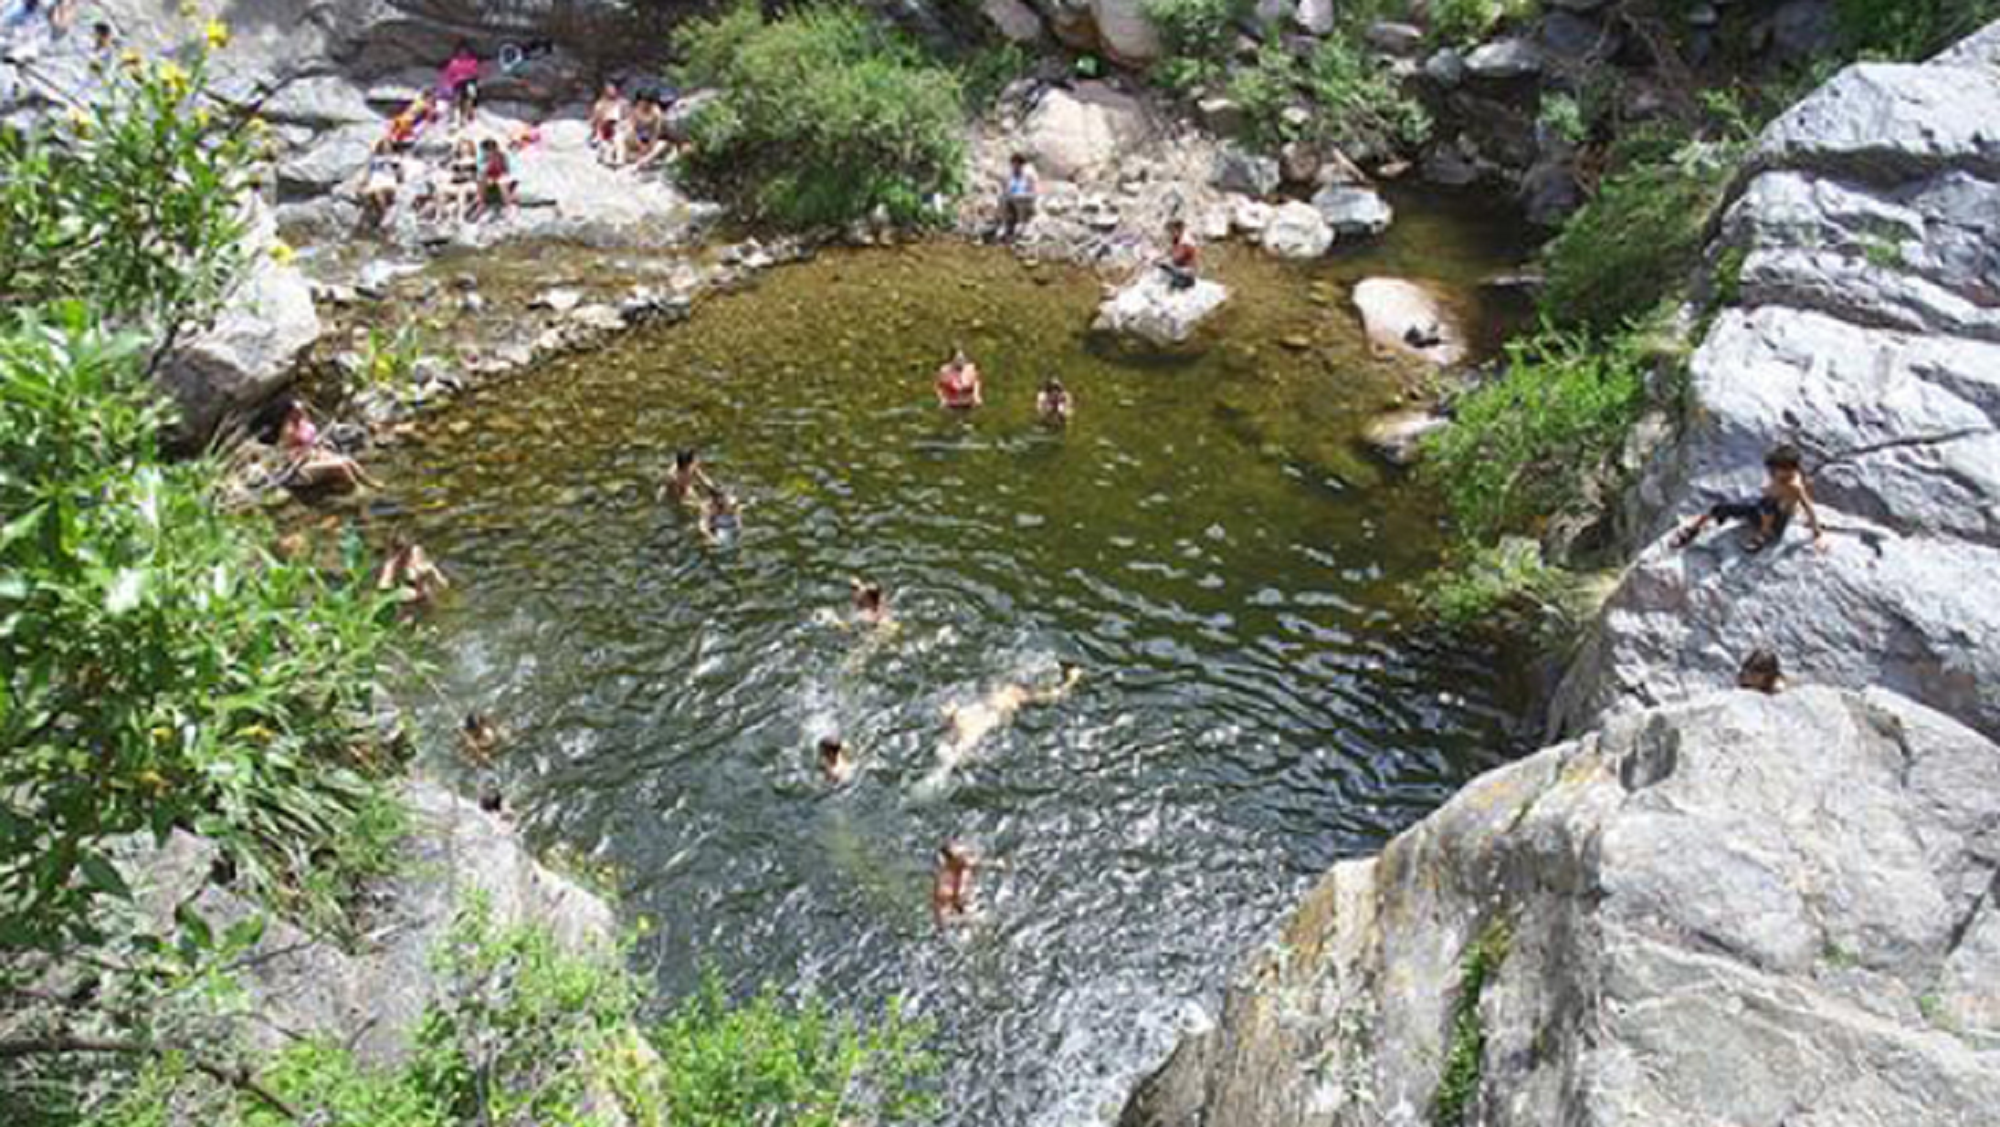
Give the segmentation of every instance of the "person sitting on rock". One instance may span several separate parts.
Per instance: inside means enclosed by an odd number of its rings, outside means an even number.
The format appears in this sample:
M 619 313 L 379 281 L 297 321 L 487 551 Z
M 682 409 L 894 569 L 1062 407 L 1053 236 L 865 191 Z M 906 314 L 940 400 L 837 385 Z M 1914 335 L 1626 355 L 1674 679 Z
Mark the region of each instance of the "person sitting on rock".
M 377 578 L 377 591 L 395 592 L 399 602 L 412 607 L 427 605 L 450 587 L 449 581 L 419 545 L 404 537 L 398 537 Z
M 940 847 L 931 896 L 931 902 L 934 918 L 939 927 L 965 919 L 972 910 L 972 876 L 978 864 L 976 857 L 968 847 L 956 841 L 948 841 Z
M 412 148 L 425 130 L 439 116 L 435 91 L 427 89 L 419 92 L 412 102 L 390 120 L 385 132 L 386 138 L 397 151 L 406 152 Z
M 479 191 L 475 217 L 482 215 L 488 207 L 504 213 L 516 209 L 518 205 L 518 182 L 512 174 L 511 162 L 506 151 L 495 138 L 487 137 L 480 144 Z
M 659 499 L 685 504 L 695 503 L 698 490 L 713 493 L 718 489 L 700 464 L 698 452 L 690 447 L 676 451 L 673 465 L 663 481 L 659 491 Z
M 320 435 L 302 402 L 294 400 L 287 409 L 278 431 L 278 445 L 287 460 L 279 483 L 298 493 L 351 492 L 362 486 L 379 486 L 354 459 L 321 445 Z
M 1052 376 L 1045 381 L 1037 396 L 1036 403 L 1037 416 L 1046 424 L 1057 427 L 1067 426 L 1073 411 L 1073 399 L 1059 378 Z
M 842 786 L 851 781 L 855 772 L 855 762 L 844 742 L 838 735 L 827 735 L 819 740 L 817 746 L 818 764 L 823 777 L 832 786 Z
M 359 194 L 365 222 L 378 230 L 386 227 L 404 181 L 403 161 L 397 154 L 391 138 L 386 136 L 377 141 L 362 172 Z
M 983 388 L 981 375 L 977 366 L 967 356 L 962 348 L 955 348 L 952 358 L 939 368 L 935 381 L 935 390 L 940 406 L 950 409 L 969 409 L 983 405 Z
M 1765 458 L 1767 481 L 1761 494 L 1755 498 L 1717 503 L 1678 532 L 1673 539 L 1674 547 L 1685 548 L 1712 522 L 1739 521 L 1752 524 L 1755 528 L 1746 550 L 1756 553 L 1782 538 L 1794 513 L 1803 510 L 1811 531 L 1814 547 L 1824 549 L 1824 534 L 1811 498 L 1799 451 L 1791 445 L 1781 445 L 1769 451 Z
M 480 196 L 480 161 L 478 147 L 470 137 L 460 137 L 453 145 L 452 154 L 447 166 L 447 181 L 439 213 L 448 222 L 462 222 L 476 215 Z
M 1039 187 L 1037 174 L 1024 153 L 1015 153 L 1010 160 L 1010 171 L 1003 188 L 1001 201 L 1002 223 L 998 236 L 1003 241 L 1013 241 L 1034 217 Z
M 1787 684 L 1778 655 L 1773 650 L 1758 648 L 1751 651 L 1742 663 L 1737 676 L 1737 687 L 1770 695 L 1775 695 L 1783 690 Z
M 674 151 L 668 132 L 665 108 L 657 96 L 648 96 L 640 101 L 633 111 L 631 125 L 629 130 L 631 167 L 644 170 Z
M 601 162 L 613 167 L 623 164 L 626 157 L 626 141 L 624 125 L 628 107 L 615 82 L 606 82 L 592 108 L 589 121 L 591 147 L 595 149 Z
M 277 442 L 281 450 L 291 456 L 314 450 L 319 443 L 319 432 L 304 404 L 294 399 L 287 408 L 278 428 Z
M 1184 219 L 1175 218 L 1168 221 L 1166 229 L 1169 241 L 1169 249 L 1166 257 L 1159 262 L 1160 268 L 1167 274 L 1170 288 L 1177 290 L 1192 288 L 1198 279 L 1199 250 L 1189 235 Z

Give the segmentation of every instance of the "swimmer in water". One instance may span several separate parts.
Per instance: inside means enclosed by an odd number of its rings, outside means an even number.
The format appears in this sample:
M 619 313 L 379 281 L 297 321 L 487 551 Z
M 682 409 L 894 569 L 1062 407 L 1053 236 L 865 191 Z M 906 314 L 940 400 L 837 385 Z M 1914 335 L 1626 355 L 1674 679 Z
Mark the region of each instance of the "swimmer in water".
M 659 493 L 660 501 L 670 500 L 684 504 L 694 504 L 697 500 L 697 489 L 713 494 L 718 488 L 701 465 L 698 452 L 691 448 L 676 450 L 673 467 L 663 480 Z
M 878 627 L 888 625 L 892 622 L 884 588 L 879 584 L 855 578 L 850 580 L 852 587 L 852 611 L 855 624 L 864 627 Z
M 742 529 L 741 506 L 734 496 L 718 489 L 709 491 L 703 510 L 701 521 L 701 533 L 712 545 L 721 545 L 733 540 Z
M 475 711 L 467 715 L 460 728 L 460 742 L 467 759 L 480 764 L 487 763 L 506 738 L 504 730 L 488 715 Z
M 449 581 L 418 544 L 399 536 L 395 541 L 391 556 L 384 564 L 377 578 L 377 590 L 396 593 L 397 600 L 411 607 L 420 607 L 428 604 L 449 588 Z
M 1038 689 L 1011 683 L 994 690 L 983 699 L 970 705 L 947 704 L 942 712 L 950 731 L 937 748 L 938 767 L 919 784 L 920 789 L 936 789 L 993 732 L 1007 725 L 1021 709 L 1030 705 L 1056 704 L 1067 696 L 1083 675 L 1079 667 L 1064 663 L 1061 680 L 1055 685 Z
M 939 848 L 939 859 L 931 895 L 931 901 L 934 918 L 940 927 L 964 920 L 971 911 L 972 875 L 978 863 L 970 848 L 956 841 L 948 841 Z
M 856 765 L 843 740 L 838 735 L 828 735 L 820 739 L 817 746 L 818 762 L 823 778 L 831 785 L 837 787 L 846 785 L 854 776 Z
M 1063 427 L 1069 423 L 1073 409 L 1073 399 L 1059 378 L 1051 376 L 1045 382 L 1037 396 L 1036 407 L 1038 416 L 1044 424 L 1055 427 Z
M 978 366 L 969 358 L 962 348 L 955 348 L 953 356 L 939 368 L 935 381 L 935 389 L 940 407 L 960 410 L 978 407 L 983 403 L 983 384 Z

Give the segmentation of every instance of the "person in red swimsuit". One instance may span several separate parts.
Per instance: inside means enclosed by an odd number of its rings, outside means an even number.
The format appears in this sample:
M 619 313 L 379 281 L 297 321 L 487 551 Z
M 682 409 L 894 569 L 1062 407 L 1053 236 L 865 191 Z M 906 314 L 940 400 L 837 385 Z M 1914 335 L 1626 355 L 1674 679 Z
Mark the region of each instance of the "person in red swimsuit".
M 938 370 L 935 385 L 939 405 L 952 409 L 968 409 L 980 406 L 983 402 L 983 388 L 979 369 L 961 349 L 955 349 L 954 356 Z

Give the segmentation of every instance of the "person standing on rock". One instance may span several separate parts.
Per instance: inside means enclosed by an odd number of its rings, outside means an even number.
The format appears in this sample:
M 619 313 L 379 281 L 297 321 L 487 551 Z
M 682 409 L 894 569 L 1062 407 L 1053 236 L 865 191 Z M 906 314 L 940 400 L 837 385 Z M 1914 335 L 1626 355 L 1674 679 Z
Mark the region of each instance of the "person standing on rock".
M 972 878 L 978 862 L 970 848 L 959 842 L 947 841 L 940 847 L 931 896 L 934 919 L 940 927 L 966 919 L 972 907 Z
M 1025 154 L 1016 152 L 1011 158 L 1009 174 L 1003 188 L 1001 203 L 1002 223 L 999 234 L 1000 240 L 1011 242 L 1017 238 L 1035 214 L 1039 185 L 1038 176 Z
M 1170 246 L 1166 256 L 1159 264 L 1168 276 L 1170 289 L 1181 290 L 1192 288 L 1198 279 L 1199 250 L 1189 235 L 1185 221 L 1178 217 L 1168 221 L 1166 230 Z
M 472 124 L 475 118 L 478 93 L 477 81 L 481 63 L 469 42 L 461 40 L 440 72 L 437 88 L 440 103 L 451 106 L 454 128 L 463 128 Z
M 600 162 L 612 167 L 622 165 L 626 158 L 624 123 L 627 113 L 627 104 L 615 82 L 606 82 L 592 108 L 590 118 L 590 145 L 597 150 Z
M 490 207 L 504 214 L 518 208 L 518 182 L 513 175 L 509 157 L 495 138 L 486 137 L 480 145 L 479 198 L 477 211 L 481 214 Z
M 1673 539 L 1675 548 L 1686 548 L 1712 522 L 1740 521 L 1754 525 L 1754 532 L 1746 548 L 1754 554 L 1782 538 L 1794 513 L 1802 510 L 1810 528 L 1815 548 L 1825 549 L 1824 533 L 1811 498 L 1799 451 L 1791 445 L 1781 445 L 1769 451 L 1765 458 L 1767 481 L 1761 494 L 1755 498 L 1717 503 L 1678 532 Z

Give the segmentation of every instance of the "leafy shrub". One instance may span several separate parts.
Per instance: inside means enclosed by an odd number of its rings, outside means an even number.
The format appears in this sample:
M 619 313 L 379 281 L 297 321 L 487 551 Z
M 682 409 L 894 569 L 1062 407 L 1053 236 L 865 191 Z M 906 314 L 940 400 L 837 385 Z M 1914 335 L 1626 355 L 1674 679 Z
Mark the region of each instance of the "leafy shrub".
M 1484 38 L 1503 21 L 1521 19 L 1533 14 L 1537 7 L 1537 0 L 1430 0 L 1428 9 L 1430 28 L 1433 37 L 1444 41 L 1466 43 Z
M 848 1122 L 895 1123 L 922 1117 L 931 1110 L 932 1098 L 920 1085 L 935 1067 L 932 1058 L 918 1047 L 928 1028 L 904 1020 L 893 1002 L 880 1026 L 868 1029 L 832 1015 L 816 1000 L 796 1009 L 783 1004 L 769 987 L 746 1005 L 732 1009 L 712 976 L 700 992 L 684 1001 L 652 1034 L 667 1086 L 666 1104 L 671 1122 L 696 1127 L 734 1127 L 744 1123 L 769 1122 L 772 1111 L 783 1108 L 782 1122 L 800 1127 L 837 1127 Z
M 1648 345 L 1634 333 L 1598 342 L 1581 335 L 1544 329 L 1538 336 L 1510 343 L 1505 375 L 1464 395 L 1456 404 L 1456 424 L 1429 437 L 1424 473 L 1442 489 L 1458 529 L 1469 540 L 1484 544 L 1506 531 L 1521 530 L 1573 500 L 1577 484 L 1618 452 L 1645 404 Z
M 1318 43 L 1309 62 L 1305 79 L 1316 109 L 1314 128 L 1320 137 L 1338 146 L 1366 145 L 1371 147 L 1416 146 L 1428 138 L 1433 124 L 1420 101 L 1403 93 L 1396 79 L 1373 55 L 1346 32 L 1338 30 Z
M 1248 124 L 1248 139 L 1260 148 L 1273 149 L 1292 139 L 1296 129 L 1285 122 L 1284 111 L 1300 101 L 1301 72 L 1297 59 L 1279 43 L 1266 43 L 1259 51 L 1254 63 L 1231 71 L 1226 88 L 1226 96 L 1240 107 Z
M 1145 0 L 1141 10 L 1157 30 L 1169 54 L 1180 58 L 1213 61 L 1225 60 L 1233 50 L 1237 36 L 1236 23 L 1251 14 L 1255 4 L 1244 0 Z
M 133 59 L 112 73 L 103 99 L 76 107 L 56 124 L 30 132 L 0 129 L 0 227 L 0 313 L 30 310 L 58 300 L 82 301 L 100 316 L 163 328 L 200 313 L 221 296 L 240 266 L 241 202 L 251 180 L 262 127 L 215 112 L 205 92 L 206 51 L 195 50 L 187 67 L 171 61 L 148 63 Z
M 687 82 L 722 89 L 719 101 L 695 119 L 690 171 L 753 217 L 788 226 L 810 227 L 845 223 L 883 207 L 899 223 L 926 218 L 926 201 L 935 194 L 952 195 L 961 187 L 963 147 L 959 126 L 962 89 L 953 72 L 928 63 L 862 11 L 830 5 L 801 8 L 767 22 L 753 3 L 742 3 L 720 15 L 686 24 L 676 37 Z
M 1589 130 L 1581 104 L 1575 97 L 1561 92 L 1544 96 L 1538 115 L 1538 124 L 1552 135 L 1572 145 L 1582 144 L 1588 138 Z
M 1607 179 L 1595 197 L 1576 213 L 1543 251 L 1548 280 L 1540 304 L 1543 316 L 1558 324 L 1611 332 L 1654 308 L 1665 298 L 1683 290 L 1702 253 L 1704 228 L 1737 163 L 1735 146 L 1690 140 L 1664 158 L 1639 161 Z
M 89 936 L 88 907 L 95 894 L 123 892 L 105 843 L 117 835 L 188 827 L 221 845 L 247 889 L 283 897 L 306 897 L 382 860 L 392 804 L 373 778 L 385 764 L 367 728 L 376 670 L 387 635 L 383 604 L 366 584 L 274 558 L 259 546 L 266 530 L 221 512 L 208 492 L 215 469 L 203 463 L 161 464 L 155 449 L 160 415 L 136 368 L 137 341 L 98 334 L 73 307 L 61 324 L 28 323 L 0 337 L 0 684 L 0 884 L 0 944 L 39 944 Z
M 1424 602 L 1433 615 L 1447 626 L 1466 628 L 1505 619 L 1511 611 L 1524 605 L 1538 612 L 1556 611 L 1559 618 L 1564 590 L 1561 572 L 1544 564 L 1538 543 L 1524 537 L 1506 537 L 1494 545 L 1475 546 L 1470 553 L 1425 577 Z
M 1847 50 L 1862 55 L 1902 61 L 1921 61 L 2000 16 L 2000 0 L 1839 0 L 1837 10 Z

